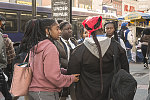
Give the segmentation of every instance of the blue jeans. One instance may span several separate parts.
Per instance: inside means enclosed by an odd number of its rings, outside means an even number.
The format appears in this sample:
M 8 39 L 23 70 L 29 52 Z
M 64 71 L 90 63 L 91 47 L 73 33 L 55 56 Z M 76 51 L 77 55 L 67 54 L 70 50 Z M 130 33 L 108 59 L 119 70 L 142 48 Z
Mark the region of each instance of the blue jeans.
M 128 62 L 131 62 L 132 60 L 132 58 L 131 49 L 127 49 L 127 54 Z

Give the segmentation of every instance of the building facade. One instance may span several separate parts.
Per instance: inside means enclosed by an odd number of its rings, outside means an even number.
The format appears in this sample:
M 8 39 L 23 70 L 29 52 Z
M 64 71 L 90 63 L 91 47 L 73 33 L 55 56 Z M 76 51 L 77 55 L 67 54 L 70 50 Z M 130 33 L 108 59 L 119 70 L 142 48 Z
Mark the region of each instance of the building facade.
M 138 2 L 138 9 L 137 7 L 138 11 L 145 12 L 150 11 L 150 0 L 138 0 L 139 4 Z
M 0 0 L 0 2 L 9 2 L 11 0 Z
M 122 1 L 120 0 L 103 0 L 103 4 L 102 2 L 103 6 L 103 12 L 107 12 L 105 9 L 109 9 L 112 10 L 108 12 L 110 13 L 110 12 L 113 13 L 116 11 L 116 15 L 120 15 L 121 17 L 122 13 Z
M 92 0 L 92 10 L 99 11 L 97 12 L 102 12 L 102 1 L 104 0 Z
M 140 3 L 136 0 L 122 0 L 122 15 L 124 15 L 134 11 L 137 11 L 138 9 L 138 5 Z
M 42 6 L 50 6 L 51 8 L 51 0 L 42 0 Z
M 137 11 L 141 11 L 143 12 L 150 11 L 150 4 L 149 0 L 72 0 L 72 6 L 78 8 L 82 8 L 90 10 L 97 11 L 103 13 L 111 13 L 115 14 L 115 12 L 117 16 L 121 16 L 130 12 Z M 0 2 L 5 2 L 16 3 L 21 4 L 32 5 L 32 0 L 0 0 Z M 36 0 L 37 4 L 37 6 L 47 6 L 51 7 L 51 0 Z
M 94 0 L 72 0 L 72 7 L 82 8 L 92 10 L 92 1 Z M 42 6 L 51 6 L 51 0 L 42 0 Z
M 32 0 L 0 0 L 0 2 L 4 2 L 15 3 L 19 4 L 32 5 Z M 37 7 L 38 6 L 42 6 L 42 1 L 44 0 L 36 0 Z M 47 0 L 47 1 L 48 1 L 49 0 Z

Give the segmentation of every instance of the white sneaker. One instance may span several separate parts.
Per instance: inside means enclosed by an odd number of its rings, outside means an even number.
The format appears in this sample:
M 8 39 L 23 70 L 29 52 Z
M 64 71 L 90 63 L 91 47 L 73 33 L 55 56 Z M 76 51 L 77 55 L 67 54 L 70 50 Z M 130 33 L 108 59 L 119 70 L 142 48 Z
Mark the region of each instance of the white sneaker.
M 148 64 L 145 63 L 144 66 L 145 68 L 149 69 Z

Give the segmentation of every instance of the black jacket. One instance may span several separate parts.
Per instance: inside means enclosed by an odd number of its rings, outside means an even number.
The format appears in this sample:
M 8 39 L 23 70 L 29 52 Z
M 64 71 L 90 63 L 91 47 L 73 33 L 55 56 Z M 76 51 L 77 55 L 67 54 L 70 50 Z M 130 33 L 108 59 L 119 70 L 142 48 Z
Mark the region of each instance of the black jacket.
M 108 100 L 108 96 L 110 84 L 113 76 L 113 72 L 114 64 L 113 57 L 114 51 L 113 53 L 114 43 L 117 43 L 118 53 L 116 63 L 117 66 L 119 66 L 129 72 L 129 66 L 125 50 L 121 47 L 119 43 L 118 43 L 112 38 L 110 45 L 103 57 L 102 59 L 103 65 L 102 69 L 103 73 L 103 92 L 101 95 L 100 88 L 100 73 L 99 58 L 93 55 L 85 45 L 84 43 L 78 46 L 73 52 L 70 58 L 68 68 L 68 73 L 73 74 L 79 73 L 80 74 L 80 78 L 78 83 L 76 83 L 76 94 L 77 100 Z
M 65 45 L 61 39 L 59 40 L 54 41 L 55 47 L 56 45 L 58 52 L 59 50 L 59 57 L 61 68 L 63 68 L 67 69 L 68 67 L 68 62 L 67 49 L 66 45 Z M 71 42 L 76 46 L 77 45 L 77 41 L 72 37 L 71 39 L 70 37 Z M 70 51 L 72 51 L 71 49 Z

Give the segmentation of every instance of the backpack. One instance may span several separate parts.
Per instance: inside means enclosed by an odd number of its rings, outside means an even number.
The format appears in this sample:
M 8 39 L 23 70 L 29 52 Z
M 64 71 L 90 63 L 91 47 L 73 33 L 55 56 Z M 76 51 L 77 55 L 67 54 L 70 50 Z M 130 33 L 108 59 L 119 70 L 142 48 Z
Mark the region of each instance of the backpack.
M 3 38 L 1 32 L 0 34 L 0 68 L 6 68 L 7 66 L 7 61 L 6 50 Z
M 114 74 L 111 85 L 110 91 L 110 95 L 113 100 L 133 100 L 134 96 L 136 92 L 137 87 L 137 83 L 133 76 L 129 73 L 123 69 L 117 67 L 116 64 L 116 58 L 118 50 L 117 45 L 115 42 L 116 46 L 114 46 L 114 57 L 113 55 L 114 59 Z
M 124 30 L 120 29 L 118 33 L 118 37 L 120 38 L 125 42 Z

